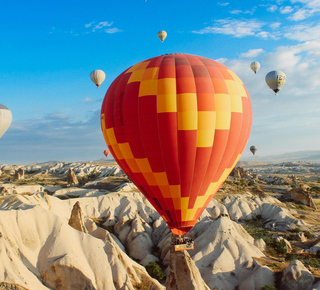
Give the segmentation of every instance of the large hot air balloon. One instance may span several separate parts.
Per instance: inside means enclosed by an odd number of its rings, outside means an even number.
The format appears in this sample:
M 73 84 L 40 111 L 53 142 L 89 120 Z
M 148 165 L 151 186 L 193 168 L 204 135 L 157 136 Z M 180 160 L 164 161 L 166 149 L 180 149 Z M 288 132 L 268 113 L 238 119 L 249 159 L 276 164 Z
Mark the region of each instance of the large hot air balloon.
M 270 89 L 272 89 L 275 93 L 276 94 L 278 93 L 286 81 L 286 76 L 283 72 L 278 70 L 275 70 L 270 72 L 266 75 L 265 80 Z
M 5 106 L 1 104 L 0 105 L 0 139 L 5 132 L 6 132 L 10 125 L 12 121 L 12 114 L 10 110 Z
M 110 153 L 110 151 L 108 150 L 104 150 L 104 154 L 107 158 Z
M 98 89 L 99 87 L 105 79 L 105 75 L 104 71 L 100 70 L 95 70 L 91 72 L 90 77 L 91 79 L 97 87 Z
M 163 30 L 161 31 L 159 31 L 158 34 L 158 38 L 163 42 L 167 36 L 167 32 Z
M 186 233 L 194 226 L 202 212 L 237 163 L 246 145 L 250 133 L 252 121 L 252 112 L 250 98 L 244 85 L 237 75 L 220 63 L 203 57 L 185 54 L 170 54 L 156 57 L 140 62 L 126 70 L 116 78 L 107 91 L 101 108 L 101 124 L 104 137 L 110 151 L 119 165 L 165 220 L 174 234 L 181 235 Z
M 256 73 L 259 69 L 260 67 L 260 63 L 255 61 L 256 62 L 252 62 L 250 65 L 250 68 L 254 71 L 255 75 Z
M 250 147 L 250 150 L 253 154 L 254 156 L 255 154 L 258 149 L 258 147 L 253 145 L 253 146 Z

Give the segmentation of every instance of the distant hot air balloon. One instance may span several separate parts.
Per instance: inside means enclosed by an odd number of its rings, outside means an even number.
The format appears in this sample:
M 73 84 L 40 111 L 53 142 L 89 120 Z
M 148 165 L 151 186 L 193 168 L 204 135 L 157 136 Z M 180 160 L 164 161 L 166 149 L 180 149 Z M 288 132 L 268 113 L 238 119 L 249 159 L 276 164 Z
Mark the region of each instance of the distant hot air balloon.
M 254 71 L 255 75 L 256 73 L 259 69 L 260 67 L 260 63 L 258 62 L 253 62 L 250 64 L 250 68 Z
M 255 154 L 258 149 L 258 147 L 256 146 L 252 146 L 251 145 L 250 150 L 253 154 L 254 156 Z
M 169 54 L 148 59 L 132 66 L 117 77 L 107 91 L 101 108 L 101 124 L 104 137 L 110 151 L 119 165 L 165 220 L 174 234 L 179 235 L 187 233 L 196 223 L 200 215 L 237 163 L 246 145 L 251 130 L 252 118 L 251 102 L 245 86 L 236 74 L 220 63 L 203 57 L 186 54 Z
M 167 32 L 163 30 L 161 31 L 159 31 L 158 34 L 158 38 L 163 42 L 167 36 Z
M 1 104 L 0 105 L 0 139 L 5 132 L 6 132 L 10 125 L 12 121 L 12 114 L 10 110 L 5 106 Z
M 93 82 L 94 82 L 98 89 L 101 84 L 102 84 L 105 79 L 105 75 L 104 71 L 100 70 L 95 70 L 91 72 L 90 77 Z
M 270 89 L 272 89 L 275 93 L 276 94 L 278 93 L 286 81 L 286 76 L 283 72 L 278 70 L 275 70 L 270 72 L 266 75 L 265 80 Z
M 110 153 L 110 151 L 108 150 L 104 150 L 104 154 L 107 158 Z

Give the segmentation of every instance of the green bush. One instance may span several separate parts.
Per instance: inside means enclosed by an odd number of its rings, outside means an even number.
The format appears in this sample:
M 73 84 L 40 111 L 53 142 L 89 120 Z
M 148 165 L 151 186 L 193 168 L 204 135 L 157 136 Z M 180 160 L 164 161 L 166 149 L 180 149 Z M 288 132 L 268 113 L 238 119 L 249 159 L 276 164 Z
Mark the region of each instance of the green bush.
M 273 246 L 275 250 L 278 253 L 276 254 L 285 255 L 287 253 L 286 244 L 284 240 L 280 240 L 282 241 L 275 241 L 273 244 Z
M 308 239 L 313 238 L 313 234 L 309 231 L 304 231 L 304 234 Z
M 300 233 L 301 231 L 301 229 L 297 227 L 293 229 L 292 228 L 291 232 L 296 233 Z
M 160 282 L 161 281 L 165 278 L 165 276 L 160 266 L 155 262 L 150 262 L 146 267 L 147 272 L 148 272 L 151 277 L 156 279 Z
M 260 290 L 276 290 L 275 286 L 271 285 L 273 284 L 270 284 L 266 285 L 260 288 Z
M 285 260 L 288 261 L 294 261 L 296 259 L 296 255 L 292 253 L 287 253 L 285 256 Z
M 268 237 L 263 237 L 263 239 L 266 244 L 266 245 L 270 246 L 272 244 L 272 240 Z

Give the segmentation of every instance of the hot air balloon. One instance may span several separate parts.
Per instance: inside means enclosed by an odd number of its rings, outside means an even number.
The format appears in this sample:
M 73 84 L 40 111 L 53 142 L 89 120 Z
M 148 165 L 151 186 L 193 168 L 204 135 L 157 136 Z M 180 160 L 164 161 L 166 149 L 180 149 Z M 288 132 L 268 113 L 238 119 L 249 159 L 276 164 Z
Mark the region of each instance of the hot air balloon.
M 12 114 L 10 110 L 5 106 L 1 104 L 0 105 L 0 139 L 5 132 L 6 132 L 10 125 L 12 121 Z
M 102 84 L 105 79 L 105 75 L 104 71 L 100 70 L 95 70 L 91 72 L 90 77 L 91 79 L 97 87 L 98 89 L 101 84 Z
M 158 34 L 158 38 L 163 42 L 167 36 L 167 32 L 163 30 L 161 31 L 159 31 Z
M 104 150 L 104 154 L 107 158 L 110 153 L 110 151 L 108 150 Z
M 237 163 L 246 145 L 251 130 L 252 118 L 251 102 L 245 86 L 236 74 L 220 63 L 203 57 L 186 54 L 166 54 L 137 63 L 119 75 L 113 82 L 106 93 L 101 110 L 101 127 L 107 146 L 118 164 L 150 202 L 167 223 L 173 234 L 180 235 L 187 233 L 196 223 L 200 215 Z
M 258 62 L 253 62 L 250 64 L 250 68 L 254 71 L 255 75 L 256 73 L 259 69 L 260 67 L 260 63 Z
M 283 72 L 278 70 L 275 70 L 270 72 L 266 75 L 265 80 L 270 89 L 274 91 L 276 95 L 280 90 L 286 81 L 286 76 Z
M 258 147 L 256 146 L 252 146 L 251 145 L 250 150 L 253 154 L 254 156 L 255 154 L 258 149 Z

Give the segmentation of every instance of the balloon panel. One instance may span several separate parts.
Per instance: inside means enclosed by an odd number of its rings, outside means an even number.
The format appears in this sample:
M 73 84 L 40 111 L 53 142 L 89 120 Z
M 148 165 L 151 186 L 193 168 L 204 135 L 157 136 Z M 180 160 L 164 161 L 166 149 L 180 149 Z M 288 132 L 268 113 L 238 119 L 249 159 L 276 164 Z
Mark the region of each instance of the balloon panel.
M 12 114 L 10 110 L 5 106 L 1 104 L 0 105 L 0 139 L 2 136 L 7 130 L 9 128 L 12 121 Z
M 104 137 L 110 151 L 120 166 L 146 197 L 164 219 L 175 234 L 183 234 L 189 231 L 195 224 L 200 215 L 240 158 L 248 139 L 252 122 L 251 102 L 245 86 L 233 72 L 218 62 L 202 57 L 185 54 L 171 54 L 152 58 L 137 64 L 122 73 L 111 85 L 106 94 L 101 111 L 101 123 Z

